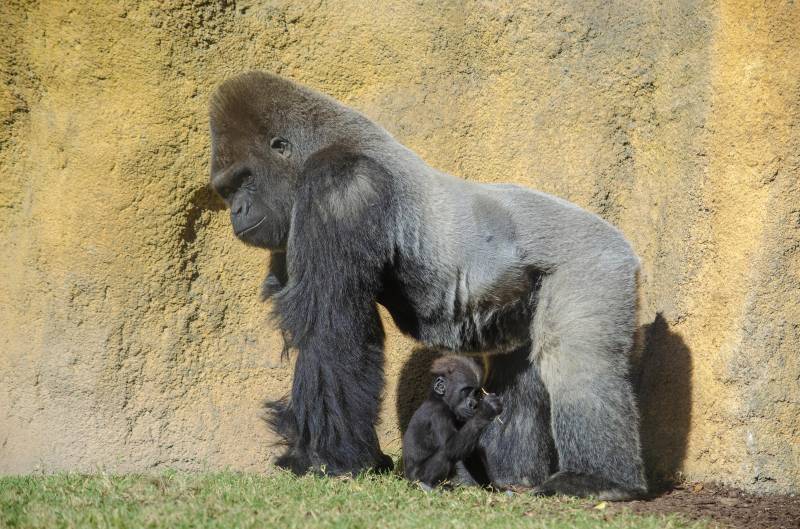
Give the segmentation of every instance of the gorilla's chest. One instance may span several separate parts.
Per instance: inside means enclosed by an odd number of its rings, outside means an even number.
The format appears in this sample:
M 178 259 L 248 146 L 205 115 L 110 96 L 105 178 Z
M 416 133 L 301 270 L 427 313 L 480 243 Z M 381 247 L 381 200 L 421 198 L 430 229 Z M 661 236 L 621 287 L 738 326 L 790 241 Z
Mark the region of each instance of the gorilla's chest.
M 540 275 L 535 271 L 522 268 L 508 268 L 497 274 L 476 276 L 467 269 L 436 270 L 426 267 L 399 266 L 384 273 L 384 284 L 378 302 L 387 308 L 401 331 L 430 346 L 464 353 L 499 352 L 515 348 L 530 339 L 530 326 L 535 307 Z

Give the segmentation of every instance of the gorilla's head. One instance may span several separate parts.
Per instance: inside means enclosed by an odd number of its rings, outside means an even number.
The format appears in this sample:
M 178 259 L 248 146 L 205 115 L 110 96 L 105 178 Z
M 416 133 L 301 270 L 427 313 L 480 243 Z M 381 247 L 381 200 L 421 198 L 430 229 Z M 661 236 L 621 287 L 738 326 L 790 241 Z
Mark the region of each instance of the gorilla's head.
M 286 246 L 295 194 L 300 184 L 303 165 L 312 154 L 343 139 L 359 116 L 329 98 L 274 75 L 251 71 L 224 82 L 213 95 L 210 106 L 210 124 L 212 140 L 211 185 L 230 207 L 231 221 L 235 235 L 245 243 L 269 249 L 280 249 Z
M 433 393 L 443 400 L 458 420 L 463 422 L 468 420 L 475 414 L 480 398 L 480 386 L 483 375 L 482 369 L 473 361 L 467 358 L 454 355 L 447 355 L 437 359 L 432 365 L 431 372 L 435 377 L 432 389 Z

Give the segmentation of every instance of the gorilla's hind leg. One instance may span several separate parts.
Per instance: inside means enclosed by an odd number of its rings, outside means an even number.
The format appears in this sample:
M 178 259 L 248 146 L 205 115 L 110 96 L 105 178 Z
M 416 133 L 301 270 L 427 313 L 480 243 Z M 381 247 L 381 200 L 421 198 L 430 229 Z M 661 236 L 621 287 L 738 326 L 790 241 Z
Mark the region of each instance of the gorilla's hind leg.
M 586 268 L 561 269 L 544 279 L 532 332 L 534 343 L 533 356 L 539 362 L 541 376 L 550 399 L 550 421 L 553 438 L 558 455 L 558 472 L 539 486 L 539 493 L 590 496 L 618 500 L 641 496 L 646 490 L 639 440 L 639 419 L 631 384 L 628 378 L 630 353 L 635 323 L 636 297 L 636 262 L 632 259 L 596 261 L 598 269 Z

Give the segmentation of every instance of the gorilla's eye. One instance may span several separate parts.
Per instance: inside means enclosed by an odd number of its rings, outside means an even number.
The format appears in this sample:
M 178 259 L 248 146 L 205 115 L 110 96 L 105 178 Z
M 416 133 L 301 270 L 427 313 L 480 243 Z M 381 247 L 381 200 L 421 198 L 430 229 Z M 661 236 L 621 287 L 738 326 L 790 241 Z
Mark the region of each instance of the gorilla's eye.
M 291 153 L 291 147 L 290 143 L 285 139 L 280 137 L 276 137 L 271 140 L 270 147 L 280 155 L 284 157 L 288 157 Z

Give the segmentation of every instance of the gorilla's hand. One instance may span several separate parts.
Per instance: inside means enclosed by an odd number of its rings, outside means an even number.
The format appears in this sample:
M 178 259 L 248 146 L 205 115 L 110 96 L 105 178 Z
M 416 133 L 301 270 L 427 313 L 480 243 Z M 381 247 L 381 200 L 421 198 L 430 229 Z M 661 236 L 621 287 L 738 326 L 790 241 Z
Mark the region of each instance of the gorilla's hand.
M 262 301 L 269 299 L 274 295 L 278 293 L 285 286 L 275 274 L 269 273 L 265 279 L 262 285 L 261 294 Z
M 484 396 L 479 405 L 478 410 L 478 414 L 485 419 L 491 419 L 499 415 L 503 410 L 503 406 L 501 398 L 497 394 L 491 393 Z
M 272 251 L 269 264 L 268 273 L 262 285 L 261 294 L 262 301 L 265 301 L 280 292 L 288 284 L 288 277 L 286 255 L 286 251 Z

